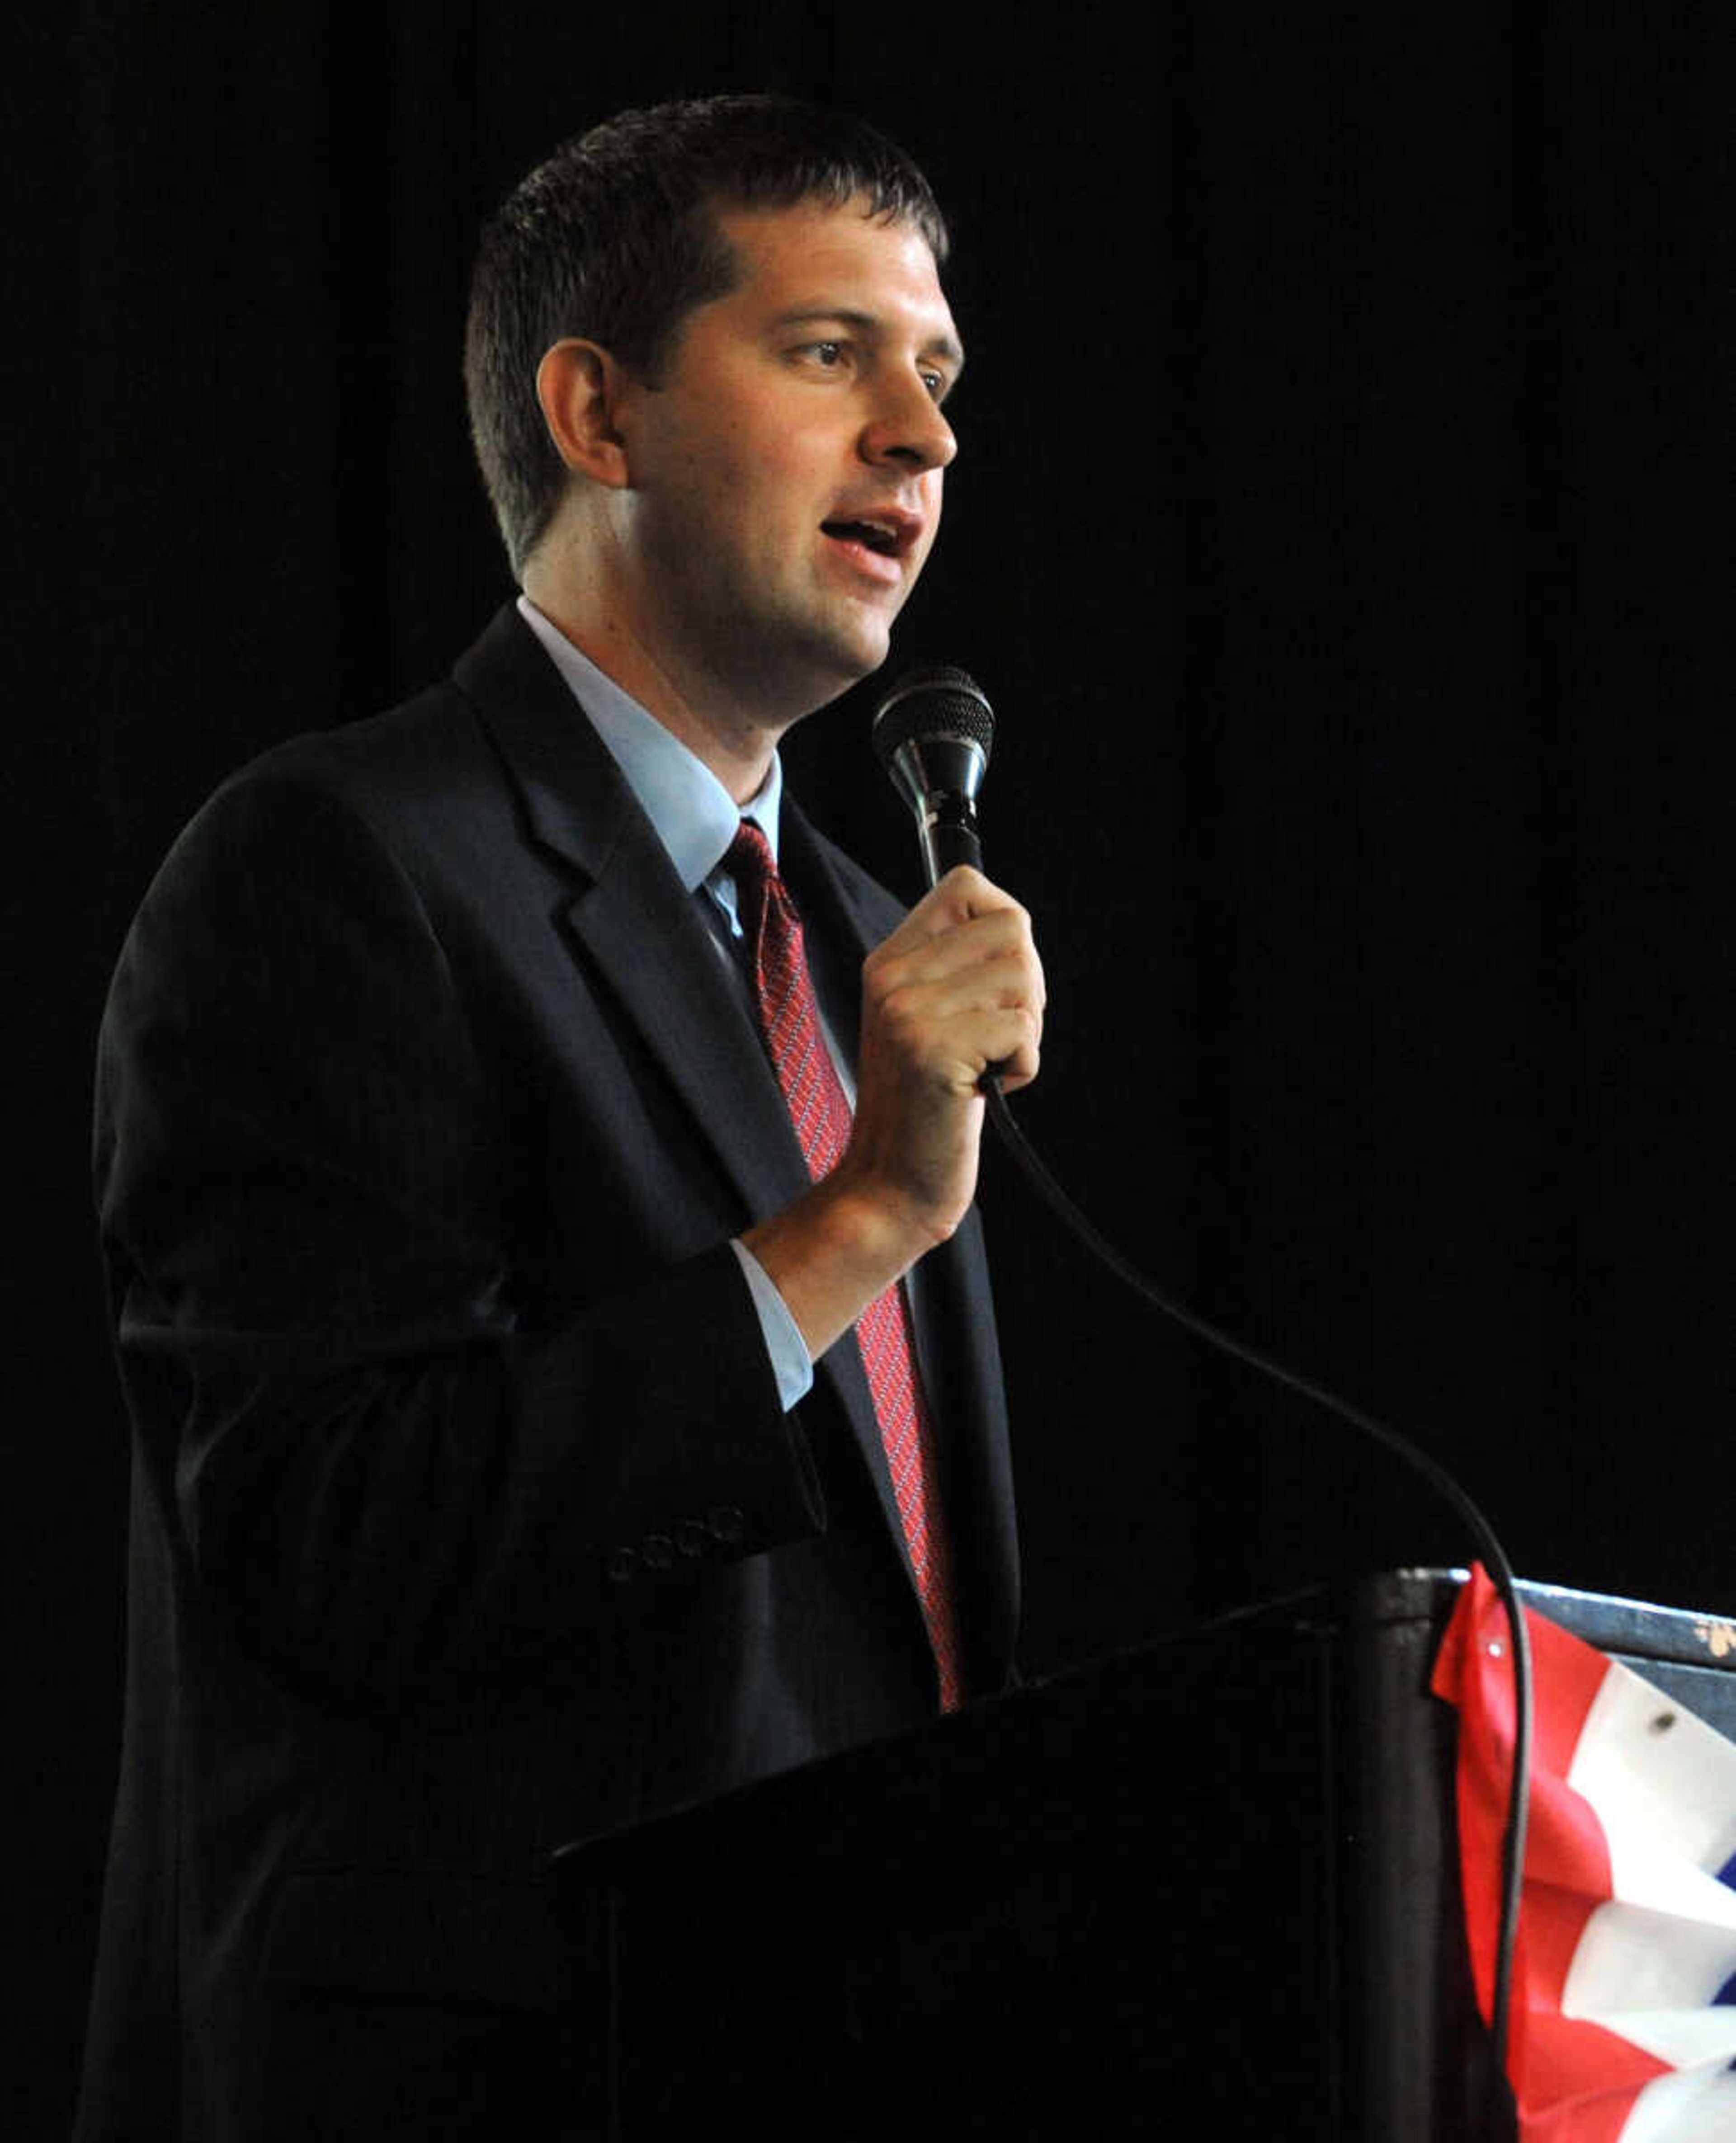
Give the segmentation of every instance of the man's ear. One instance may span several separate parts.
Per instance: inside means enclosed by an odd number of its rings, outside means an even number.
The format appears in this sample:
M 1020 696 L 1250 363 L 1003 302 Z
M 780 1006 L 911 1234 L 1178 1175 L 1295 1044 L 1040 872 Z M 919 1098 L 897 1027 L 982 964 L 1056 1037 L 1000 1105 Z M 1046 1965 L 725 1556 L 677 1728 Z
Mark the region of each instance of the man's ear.
M 553 442 L 566 467 L 611 488 L 623 488 L 628 482 L 625 444 L 616 425 L 617 404 L 627 377 L 616 359 L 601 344 L 569 337 L 553 344 L 541 359 L 536 378 L 537 395 Z

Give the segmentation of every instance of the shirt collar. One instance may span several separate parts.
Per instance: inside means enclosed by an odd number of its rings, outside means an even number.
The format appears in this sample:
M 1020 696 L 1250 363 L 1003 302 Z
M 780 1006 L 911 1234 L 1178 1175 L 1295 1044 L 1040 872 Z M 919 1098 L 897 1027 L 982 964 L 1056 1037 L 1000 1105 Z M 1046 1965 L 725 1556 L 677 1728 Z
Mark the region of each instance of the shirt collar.
M 562 633 L 527 596 L 519 595 L 516 607 L 548 653 L 620 770 L 667 852 L 686 889 L 694 891 L 717 870 L 745 817 L 760 826 L 776 859 L 781 789 L 781 764 L 775 752 L 766 779 L 756 796 L 739 808 L 722 783 L 701 760 Z

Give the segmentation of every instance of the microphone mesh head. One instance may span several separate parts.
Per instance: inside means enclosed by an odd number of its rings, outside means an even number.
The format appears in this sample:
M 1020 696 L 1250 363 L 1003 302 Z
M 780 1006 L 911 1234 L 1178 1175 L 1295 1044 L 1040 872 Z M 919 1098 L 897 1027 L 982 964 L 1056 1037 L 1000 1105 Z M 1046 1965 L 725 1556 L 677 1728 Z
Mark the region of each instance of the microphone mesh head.
M 980 748 L 986 767 L 994 737 L 994 717 L 984 693 L 967 673 L 955 667 L 935 665 L 908 671 L 881 698 L 872 722 L 872 749 L 883 768 L 890 770 L 894 755 L 908 741 L 946 739 L 975 744 Z

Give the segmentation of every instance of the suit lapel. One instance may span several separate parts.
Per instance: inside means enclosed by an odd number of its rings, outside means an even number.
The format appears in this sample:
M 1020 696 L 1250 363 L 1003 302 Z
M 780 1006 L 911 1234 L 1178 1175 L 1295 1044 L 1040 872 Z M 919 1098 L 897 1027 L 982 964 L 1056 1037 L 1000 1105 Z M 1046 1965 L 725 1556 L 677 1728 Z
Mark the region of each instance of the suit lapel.
M 757 1032 L 689 894 L 614 763 L 546 655 L 514 610 L 506 608 L 457 667 L 456 681 L 477 707 L 522 797 L 532 839 L 562 859 L 580 880 L 568 913 L 571 928 L 687 1106 L 756 1220 L 781 1210 L 811 1186 L 806 1164 Z M 840 869 L 831 852 L 786 798 L 780 853 L 811 928 L 855 963 L 898 920 L 898 908 L 868 881 Z M 915 1604 L 917 1588 L 870 1394 L 855 1336 L 846 1334 L 816 1364 L 816 1380 L 833 1391 L 869 1475 Z M 836 1003 L 840 1044 L 854 1058 L 858 1037 L 858 1006 L 852 989 Z
M 806 1188 L 807 1175 L 785 1106 L 750 1019 L 696 906 L 611 757 L 521 618 L 506 610 L 457 668 L 457 681 L 479 709 L 523 800 L 531 838 L 566 864 L 576 888 L 567 913 L 570 929 L 707 1139 L 753 1220 L 774 1213 Z

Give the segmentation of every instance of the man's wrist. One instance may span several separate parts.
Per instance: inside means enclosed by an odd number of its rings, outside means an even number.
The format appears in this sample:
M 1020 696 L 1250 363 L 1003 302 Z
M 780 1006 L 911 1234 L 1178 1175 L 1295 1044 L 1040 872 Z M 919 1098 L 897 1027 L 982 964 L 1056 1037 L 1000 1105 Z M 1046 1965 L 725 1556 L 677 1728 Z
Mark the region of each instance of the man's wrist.
M 806 1339 L 775 1283 L 743 1241 L 738 1238 L 731 1243 L 752 1297 L 767 1355 L 777 1387 L 780 1404 L 784 1413 L 790 1413 L 811 1389 L 814 1372 Z
M 746 1231 L 740 1240 L 778 1290 L 815 1359 L 851 1328 L 868 1304 L 898 1280 L 940 1237 L 909 1211 L 841 1168 L 780 1215 Z

